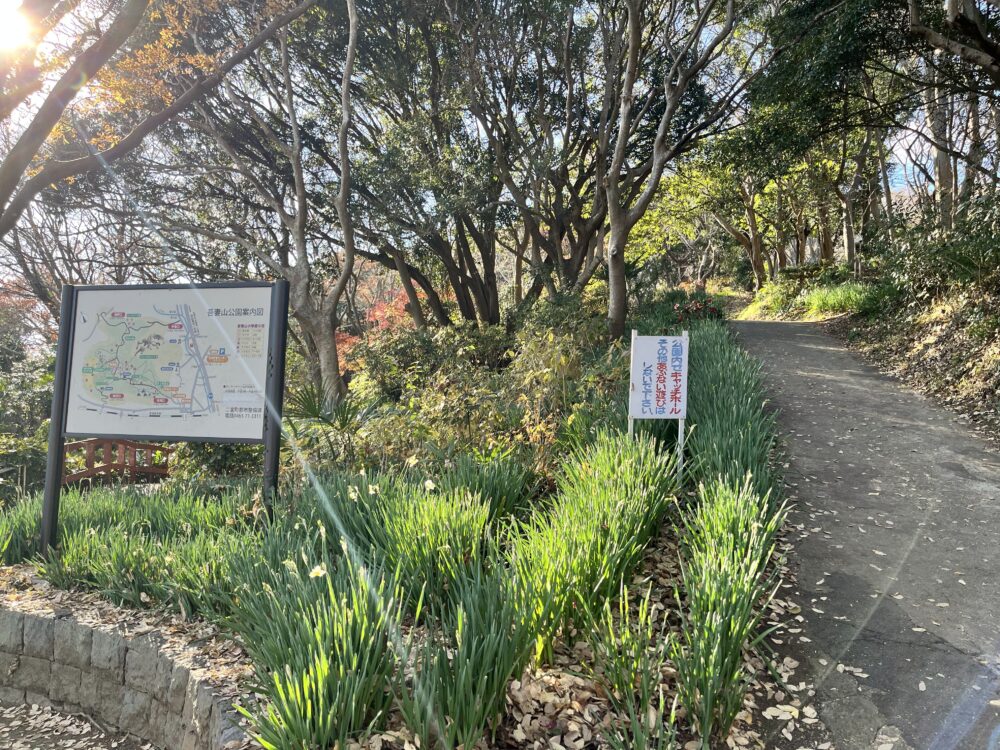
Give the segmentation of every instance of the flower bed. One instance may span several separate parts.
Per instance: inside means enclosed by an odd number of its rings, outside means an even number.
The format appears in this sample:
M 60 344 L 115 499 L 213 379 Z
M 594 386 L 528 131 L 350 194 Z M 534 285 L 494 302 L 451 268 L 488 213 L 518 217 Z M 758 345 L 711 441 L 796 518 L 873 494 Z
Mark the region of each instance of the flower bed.
M 273 522 L 262 513 L 254 486 L 235 486 L 208 497 L 196 487 L 179 485 L 151 494 L 112 489 L 64 497 L 61 554 L 38 570 L 57 587 L 97 591 L 110 600 L 135 607 L 160 607 L 216 623 L 246 648 L 254 667 L 246 686 L 260 697 L 242 709 L 252 731 L 266 748 L 366 745 L 432 748 L 487 746 L 549 747 L 556 734 L 563 746 L 666 747 L 678 741 L 705 748 L 728 737 L 752 741 L 748 695 L 775 696 L 779 691 L 755 681 L 764 663 L 756 647 L 777 579 L 772 559 L 783 515 L 769 461 L 775 433 L 764 408 L 756 365 L 737 348 L 723 323 L 710 320 L 691 323 L 689 482 L 676 484 L 673 423 L 642 423 L 635 441 L 624 435 L 627 351 L 594 344 L 587 325 L 548 338 L 544 353 L 526 337 L 510 357 L 485 357 L 476 372 L 538 392 L 538 401 L 519 410 L 518 445 L 505 450 L 487 425 L 479 446 L 422 448 L 428 460 L 362 462 L 303 473 L 304 484 L 286 488 Z M 33 555 L 38 503 L 28 499 L 0 517 L 6 559 L 14 563 Z M 677 324 L 672 300 L 636 323 L 643 333 L 664 332 Z M 469 408 L 491 420 L 497 406 Z M 358 445 L 338 459 L 358 462 Z M 430 389 L 442 382 L 423 370 Z M 544 359 L 544 369 L 529 364 L 525 357 Z

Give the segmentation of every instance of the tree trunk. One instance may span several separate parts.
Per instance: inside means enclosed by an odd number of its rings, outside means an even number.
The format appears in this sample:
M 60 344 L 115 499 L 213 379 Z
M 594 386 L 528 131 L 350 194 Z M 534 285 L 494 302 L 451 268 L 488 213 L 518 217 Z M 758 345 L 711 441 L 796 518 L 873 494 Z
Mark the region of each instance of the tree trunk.
M 884 141 L 880 138 L 878 141 L 877 151 L 879 162 L 879 167 L 882 183 L 882 188 L 884 196 L 884 213 L 885 215 L 887 237 L 891 243 L 894 238 L 894 210 L 886 156 L 886 149 Z
M 515 256 L 514 275 L 513 302 L 515 306 L 519 306 L 523 300 L 523 254 L 526 248 L 526 243 L 523 244 L 519 242 L 516 248 L 517 251 Z M 524 238 L 527 239 L 527 231 Z
M 316 344 L 320 377 L 328 397 L 336 401 L 342 400 L 347 393 L 347 388 L 342 375 L 339 362 L 339 354 L 336 339 L 336 328 L 331 324 L 319 323 L 314 337 Z
M 405 260 L 401 251 L 397 248 L 393 248 L 392 255 L 396 266 L 400 281 L 408 300 L 408 309 L 416 327 L 420 329 L 426 329 L 426 320 L 423 314 L 418 295 L 417 294 Z
M 806 263 L 807 259 L 807 247 L 808 229 L 807 224 L 802 215 L 800 214 L 797 219 L 796 228 L 796 265 L 800 266 Z
M 755 291 L 758 291 L 765 286 L 768 280 L 768 274 L 764 259 L 763 246 L 762 239 L 759 234 L 755 233 L 750 236 L 750 246 L 749 251 L 751 264 L 755 278 Z
M 758 291 L 767 283 L 768 277 L 764 259 L 763 242 L 763 237 L 760 231 L 758 219 L 755 206 L 757 194 L 741 184 L 740 187 L 746 214 L 750 245 L 749 250 L 751 263 L 755 277 L 756 287 Z
M 829 210 L 824 201 L 819 204 L 820 232 L 820 264 L 831 264 L 835 261 L 834 254 L 834 246 L 831 228 L 829 225 Z
M 607 259 L 609 295 L 608 300 L 608 324 L 609 336 L 613 341 L 624 337 L 627 312 L 627 292 L 625 254 L 625 247 L 627 239 L 627 231 L 619 227 L 612 227 Z
M 979 169 L 982 168 L 984 157 L 984 141 L 981 128 L 979 100 L 978 94 L 969 94 L 968 105 L 969 110 L 968 131 L 969 142 L 968 157 L 968 162 L 959 195 L 959 210 L 964 212 L 975 192 Z
M 855 268 L 857 253 L 855 231 L 854 223 L 855 219 L 854 212 L 853 197 L 849 195 L 844 197 L 844 242 L 846 258 L 847 263 L 852 269 Z
M 788 266 L 787 239 L 787 212 L 782 183 L 778 180 L 777 185 L 778 190 L 776 197 L 777 216 L 775 229 L 776 237 L 776 251 L 779 270 L 783 270 Z
M 954 195 L 953 191 L 954 179 L 951 157 L 946 149 L 950 142 L 947 105 L 948 101 L 948 93 L 942 82 L 940 73 L 931 65 L 930 71 L 931 84 L 927 89 L 925 97 L 926 118 L 933 142 L 934 160 L 935 200 L 942 229 L 951 229 L 953 225 L 954 205 Z

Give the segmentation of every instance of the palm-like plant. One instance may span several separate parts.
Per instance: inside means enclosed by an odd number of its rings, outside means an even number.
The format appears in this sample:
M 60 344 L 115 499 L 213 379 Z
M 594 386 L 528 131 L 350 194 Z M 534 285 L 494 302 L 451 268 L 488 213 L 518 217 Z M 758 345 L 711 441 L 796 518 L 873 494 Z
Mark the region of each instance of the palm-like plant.
M 288 430 L 299 446 L 313 454 L 326 454 L 325 458 L 342 457 L 348 464 L 353 463 L 355 456 L 355 434 L 379 411 L 379 402 L 366 402 L 349 394 L 342 398 L 335 398 L 319 384 L 308 383 L 288 394 L 285 412 Z

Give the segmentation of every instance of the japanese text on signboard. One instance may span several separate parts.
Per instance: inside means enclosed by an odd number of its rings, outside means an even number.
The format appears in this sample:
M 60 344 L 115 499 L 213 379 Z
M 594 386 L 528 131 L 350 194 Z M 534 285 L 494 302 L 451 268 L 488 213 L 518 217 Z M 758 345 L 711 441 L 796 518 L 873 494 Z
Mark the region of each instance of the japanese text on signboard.
M 631 369 L 630 416 L 637 419 L 685 419 L 687 403 L 687 376 L 688 342 L 685 336 L 636 336 L 633 340 Z

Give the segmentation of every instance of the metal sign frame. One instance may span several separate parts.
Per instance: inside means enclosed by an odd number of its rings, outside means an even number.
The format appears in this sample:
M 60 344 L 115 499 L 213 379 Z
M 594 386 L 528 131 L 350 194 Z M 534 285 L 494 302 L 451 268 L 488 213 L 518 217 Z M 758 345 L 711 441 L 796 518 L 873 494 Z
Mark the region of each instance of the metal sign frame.
M 65 429 L 67 412 L 78 292 L 84 291 L 226 289 L 271 287 L 271 299 L 266 374 L 264 387 L 265 409 L 261 438 L 232 438 L 181 436 L 154 436 L 128 435 L 131 439 L 171 442 L 202 442 L 264 445 L 264 499 L 269 509 L 277 492 L 287 336 L 289 284 L 285 279 L 273 282 L 242 281 L 189 284 L 162 284 L 63 286 L 56 358 L 41 527 L 41 549 L 44 556 L 56 546 L 60 492 L 64 467 L 64 447 L 66 437 L 120 438 L 124 436 L 104 433 L 67 433 Z

